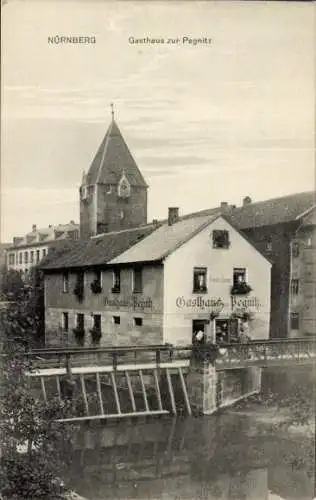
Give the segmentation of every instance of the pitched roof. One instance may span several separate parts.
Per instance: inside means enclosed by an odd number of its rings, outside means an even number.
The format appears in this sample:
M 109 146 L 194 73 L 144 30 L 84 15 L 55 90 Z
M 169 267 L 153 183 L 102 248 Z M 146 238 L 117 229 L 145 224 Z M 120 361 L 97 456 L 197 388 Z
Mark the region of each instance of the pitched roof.
M 85 241 L 77 241 L 72 243 L 68 242 L 68 246 L 61 241 L 59 247 L 56 243 L 56 249 L 51 251 L 43 261 L 40 267 L 44 270 L 54 270 L 66 268 L 74 268 L 94 266 L 105 264 L 109 261 L 125 251 L 141 239 L 148 235 L 156 229 L 155 225 L 151 224 L 146 226 L 114 232 L 107 233 L 90 239 Z
M 63 239 L 69 236 L 75 231 L 79 232 L 79 224 L 75 224 L 72 220 L 70 223 L 66 224 L 52 225 L 46 228 L 36 228 L 22 237 L 16 239 L 14 247 L 22 247 L 38 243 L 48 243 L 56 240 L 57 239 Z
M 148 187 L 140 171 L 137 166 L 135 161 L 114 119 L 113 119 L 101 144 L 93 160 L 85 180 L 87 185 L 100 184 L 118 184 L 124 171 L 130 185 Z
M 316 196 L 314 191 L 298 193 L 253 203 L 240 207 L 229 206 L 224 212 L 230 218 L 234 225 L 240 229 L 244 229 L 293 222 L 301 216 L 315 204 L 316 200 Z M 194 213 L 188 214 L 183 218 L 188 218 L 198 216 L 203 216 L 214 213 L 214 209 L 208 209 Z
M 211 215 L 203 216 L 198 216 L 186 219 L 181 219 L 170 226 L 167 222 L 162 225 L 154 232 L 149 235 L 143 240 L 139 242 L 112 260 L 108 262 L 109 265 L 114 264 L 123 264 L 141 262 L 159 261 L 162 260 L 205 228 L 220 217 L 224 218 L 231 226 L 232 224 L 228 217 L 223 216 L 219 211 Z M 267 260 L 269 260 L 257 247 L 237 229 L 232 226 L 250 245 L 254 246 L 257 251 Z

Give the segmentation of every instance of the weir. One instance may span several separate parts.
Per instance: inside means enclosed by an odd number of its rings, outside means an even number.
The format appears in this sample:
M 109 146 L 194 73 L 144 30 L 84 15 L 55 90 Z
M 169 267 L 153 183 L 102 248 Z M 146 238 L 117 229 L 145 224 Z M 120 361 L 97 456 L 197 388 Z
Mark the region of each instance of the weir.
M 220 346 L 218 356 L 211 361 L 208 350 L 209 346 L 194 346 L 183 347 L 161 346 L 94 348 L 57 349 L 35 350 L 24 354 L 29 358 L 33 359 L 34 369 L 28 373 L 32 387 L 36 387 L 45 402 L 51 398 L 80 400 L 80 405 L 73 405 L 72 414 L 64 417 L 61 421 L 74 421 L 159 416 L 167 414 L 196 414 L 209 415 L 240 400 L 260 391 L 262 369 L 269 366 L 313 365 L 316 357 L 316 338 L 256 341 L 245 344 L 228 344 Z

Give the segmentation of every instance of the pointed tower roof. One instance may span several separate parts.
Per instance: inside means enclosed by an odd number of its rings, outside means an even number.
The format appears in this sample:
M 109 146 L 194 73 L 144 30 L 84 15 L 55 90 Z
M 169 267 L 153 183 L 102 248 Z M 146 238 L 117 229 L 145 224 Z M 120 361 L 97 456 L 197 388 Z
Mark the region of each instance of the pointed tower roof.
M 124 172 L 131 186 L 137 186 L 148 187 L 118 127 L 114 118 L 113 108 L 112 111 L 112 121 L 100 146 L 93 160 L 86 178 L 87 185 L 100 184 L 107 184 L 109 183 L 118 184 Z

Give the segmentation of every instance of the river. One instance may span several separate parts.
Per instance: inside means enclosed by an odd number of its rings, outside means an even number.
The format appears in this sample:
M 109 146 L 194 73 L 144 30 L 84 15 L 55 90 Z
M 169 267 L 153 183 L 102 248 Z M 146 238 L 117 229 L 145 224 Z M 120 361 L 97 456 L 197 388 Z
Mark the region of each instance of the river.
M 142 421 L 82 425 L 78 430 L 74 446 L 65 450 L 70 462 L 65 477 L 66 482 L 80 495 L 90 500 L 113 499 L 151 499 L 168 500 L 197 499 L 246 500 L 311 500 L 314 496 L 314 484 L 313 461 L 314 441 L 304 432 L 275 431 L 271 424 L 278 425 L 280 418 L 272 409 L 229 410 L 215 416 L 176 418 L 167 417 Z

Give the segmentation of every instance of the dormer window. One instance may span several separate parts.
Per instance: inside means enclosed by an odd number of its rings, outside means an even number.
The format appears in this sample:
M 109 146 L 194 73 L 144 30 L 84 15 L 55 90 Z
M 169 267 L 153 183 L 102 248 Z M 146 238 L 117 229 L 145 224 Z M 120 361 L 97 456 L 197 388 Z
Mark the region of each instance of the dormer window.
M 225 249 L 229 248 L 230 244 L 229 239 L 229 232 L 226 230 L 213 230 L 212 234 L 213 244 L 213 248 L 220 248 Z
M 118 196 L 122 198 L 126 198 L 130 197 L 131 191 L 130 183 L 129 182 L 125 174 L 126 173 L 123 173 L 118 185 Z

